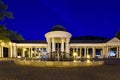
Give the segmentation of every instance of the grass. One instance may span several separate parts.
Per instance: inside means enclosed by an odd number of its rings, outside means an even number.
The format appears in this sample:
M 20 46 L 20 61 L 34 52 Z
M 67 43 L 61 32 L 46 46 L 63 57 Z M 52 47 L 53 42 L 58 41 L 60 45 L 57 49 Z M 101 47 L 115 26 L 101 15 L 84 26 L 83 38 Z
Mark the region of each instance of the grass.
M 105 65 L 93 67 L 87 67 L 71 68 L 43 68 L 35 67 L 19 66 L 14 64 L 13 62 L 9 61 L 0 61 L 0 80 L 120 80 L 120 65 Z

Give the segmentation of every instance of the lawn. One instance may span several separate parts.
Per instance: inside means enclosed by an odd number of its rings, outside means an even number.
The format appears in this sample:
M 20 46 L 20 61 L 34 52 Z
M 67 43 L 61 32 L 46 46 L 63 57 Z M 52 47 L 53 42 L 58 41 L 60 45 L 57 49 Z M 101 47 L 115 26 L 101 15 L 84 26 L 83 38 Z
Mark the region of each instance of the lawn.
M 0 80 L 120 80 L 120 65 L 105 65 L 93 67 L 87 67 L 71 68 L 44 68 L 34 67 L 20 66 L 16 65 L 12 62 L 10 61 L 6 62 L 0 61 Z

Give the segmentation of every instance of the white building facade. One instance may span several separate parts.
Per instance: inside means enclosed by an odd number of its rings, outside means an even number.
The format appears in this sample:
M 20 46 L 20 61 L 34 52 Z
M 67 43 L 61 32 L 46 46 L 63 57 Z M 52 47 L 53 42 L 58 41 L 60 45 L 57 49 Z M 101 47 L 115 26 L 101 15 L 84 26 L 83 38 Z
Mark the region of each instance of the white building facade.
M 109 40 L 71 40 L 72 34 L 66 31 L 63 27 L 58 26 L 54 26 L 49 32 L 45 34 L 46 40 L 47 41 L 12 41 L 5 43 L 5 42 L 1 40 L 0 43 L 0 57 L 3 58 L 7 57 L 10 58 L 25 57 L 32 58 L 37 56 L 41 57 L 45 55 L 49 58 L 55 58 L 56 56 L 61 57 L 67 57 L 65 58 L 74 57 L 83 58 L 87 58 L 88 54 L 91 58 L 97 58 L 95 57 L 104 58 L 110 58 L 108 57 L 120 58 L 120 39 L 119 39 L 115 37 Z

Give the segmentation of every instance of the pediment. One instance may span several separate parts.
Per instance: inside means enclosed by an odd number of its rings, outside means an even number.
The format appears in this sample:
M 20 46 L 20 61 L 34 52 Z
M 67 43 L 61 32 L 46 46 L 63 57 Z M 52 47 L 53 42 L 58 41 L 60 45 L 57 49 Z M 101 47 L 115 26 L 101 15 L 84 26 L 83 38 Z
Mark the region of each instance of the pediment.
M 120 43 L 120 40 L 119 39 L 115 37 L 116 38 L 113 38 L 106 43 Z

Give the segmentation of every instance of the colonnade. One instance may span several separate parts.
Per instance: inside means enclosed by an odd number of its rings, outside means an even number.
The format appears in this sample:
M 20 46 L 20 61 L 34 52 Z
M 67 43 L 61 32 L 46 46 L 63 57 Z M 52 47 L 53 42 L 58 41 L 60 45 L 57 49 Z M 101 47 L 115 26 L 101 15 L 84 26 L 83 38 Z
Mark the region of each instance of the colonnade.
M 20 47 L 14 46 L 10 46 L 6 48 L 8 48 L 8 53 L 7 53 L 9 58 L 10 56 L 11 58 L 14 57 L 15 57 L 15 58 L 19 56 L 18 53 L 17 49 L 20 49 L 21 51 L 21 57 L 25 57 L 25 51 L 28 50 L 28 56 L 29 58 L 33 57 L 33 54 L 37 54 L 38 53 L 37 50 L 39 48 L 42 50 L 39 52 L 43 53 L 44 52 L 43 49 L 47 50 L 45 49 L 47 48 L 42 47 L 27 47 L 22 46 Z M 4 51 L 3 50 L 4 46 L 0 46 L 0 57 L 4 57 Z M 33 48 L 34 48 L 34 52 L 33 49 Z M 39 55 L 40 57 L 40 54 Z
M 67 51 L 66 52 L 66 53 L 70 53 L 71 51 L 70 52 L 71 47 L 73 50 L 71 54 L 74 54 L 72 53 L 77 52 L 78 53 L 78 57 L 81 57 L 86 58 L 87 56 L 88 54 L 89 56 L 89 50 L 90 48 L 92 52 L 90 52 L 91 57 L 94 58 L 96 57 L 96 49 L 100 49 L 100 57 L 103 58 L 108 58 L 110 54 L 108 53 L 110 53 L 110 49 L 113 48 L 117 49 L 116 50 L 115 53 L 116 51 L 116 58 L 120 58 L 120 46 L 99 46 L 101 47 L 97 46 L 90 46 L 92 47 L 88 46 L 89 47 L 85 46 L 70 46 L 68 42 L 70 42 L 66 40 L 68 39 L 62 38 L 61 39 L 61 52 Z M 52 38 L 50 42 L 50 43 L 47 44 L 49 45 L 48 48 L 44 47 L 40 46 L 42 47 L 30 47 L 31 46 L 27 47 L 21 46 L 17 47 L 16 45 L 9 46 L 8 49 L 8 57 L 17 57 L 18 56 L 17 51 L 18 47 L 19 48 L 23 51 L 20 53 L 22 53 L 21 57 L 25 57 L 25 52 L 27 48 L 28 50 L 28 56 L 29 58 L 34 56 L 32 55 L 38 53 L 37 50 L 39 48 L 41 49 L 41 52 L 45 52 L 43 50 L 44 48 L 47 49 L 47 54 L 50 50 L 51 49 L 50 45 L 51 47 L 51 42 L 53 42 L 52 51 L 55 51 L 55 40 L 54 39 L 56 38 Z M 0 46 L 0 57 L 4 57 L 4 53 L 3 48 L 5 46 Z M 84 56 L 82 56 L 82 49 L 84 49 Z M 66 43 L 66 46 L 63 44 Z M 34 48 L 34 50 L 32 49 Z M 67 48 L 64 48 L 65 47 Z
M 87 58 L 87 55 L 89 55 L 89 49 L 92 49 L 92 56 L 90 57 L 94 58 L 95 56 L 95 49 L 97 48 L 93 47 L 89 48 L 90 47 L 71 47 L 72 51 L 71 50 L 72 54 L 77 53 L 77 56 L 81 58 L 81 57 L 86 58 Z M 81 51 L 84 50 L 84 53 Z M 81 55 L 84 54 L 84 56 Z
M 29 50 L 28 51 L 28 57 L 31 58 L 35 56 L 37 55 L 40 56 L 40 53 L 44 54 L 43 53 L 45 48 L 46 51 L 46 48 L 41 47 L 37 48 L 39 47 L 22 47 L 22 57 L 25 57 L 25 51 Z M 34 50 L 33 51 L 33 49 L 34 49 Z M 41 50 L 38 50 L 39 49 Z M 34 55 L 34 56 L 33 56 L 33 55 Z
M 91 58 L 95 58 L 96 56 L 96 49 L 100 49 L 100 56 L 98 57 L 103 58 L 107 58 L 111 55 L 109 55 L 111 47 L 110 46 L 96 47 L 83 47 L 77 46 L 79 47 L 73 47 L 69 48 L 73 51 L 69 51 L 73 53 L 71 54 L 77 53 L 78 57 L 82 58 L 80 57 L 85 58 L 87 58 L 87 55 L 89 55 L 89 49 L 93 49 L 92 50 Z M 116 58 L 120 58 L 120 46 L 116 46 L 118 47 L 114 46 L 114 48 L 118 49 L 116 51 Z M 84 53 L 82 51 L 82 49 L 84 49 Z M 83 56 L 82 56 L 82 52 L 83 54 L 85 55 Z
M 69 53 L 69 38 L 63 38 L 62 36 L 58 42 L 55 41 L 56 38 L 54 37 L 51 38 L 47 38 L 48 45 L 48 49 L 47 53 L 55 52 L 56 50 L 55 51 L 56 45 L 54 44 L 59 43 L 61 44 L 61 50 L 59 51 Z M 51 43 L 52 43 L 52 44 L 51 45 Z M 64 45 L 64 43 L 65 43 L 65 44 Z M 51 46 L 52 46 L 52 47 L 51 48 Z

